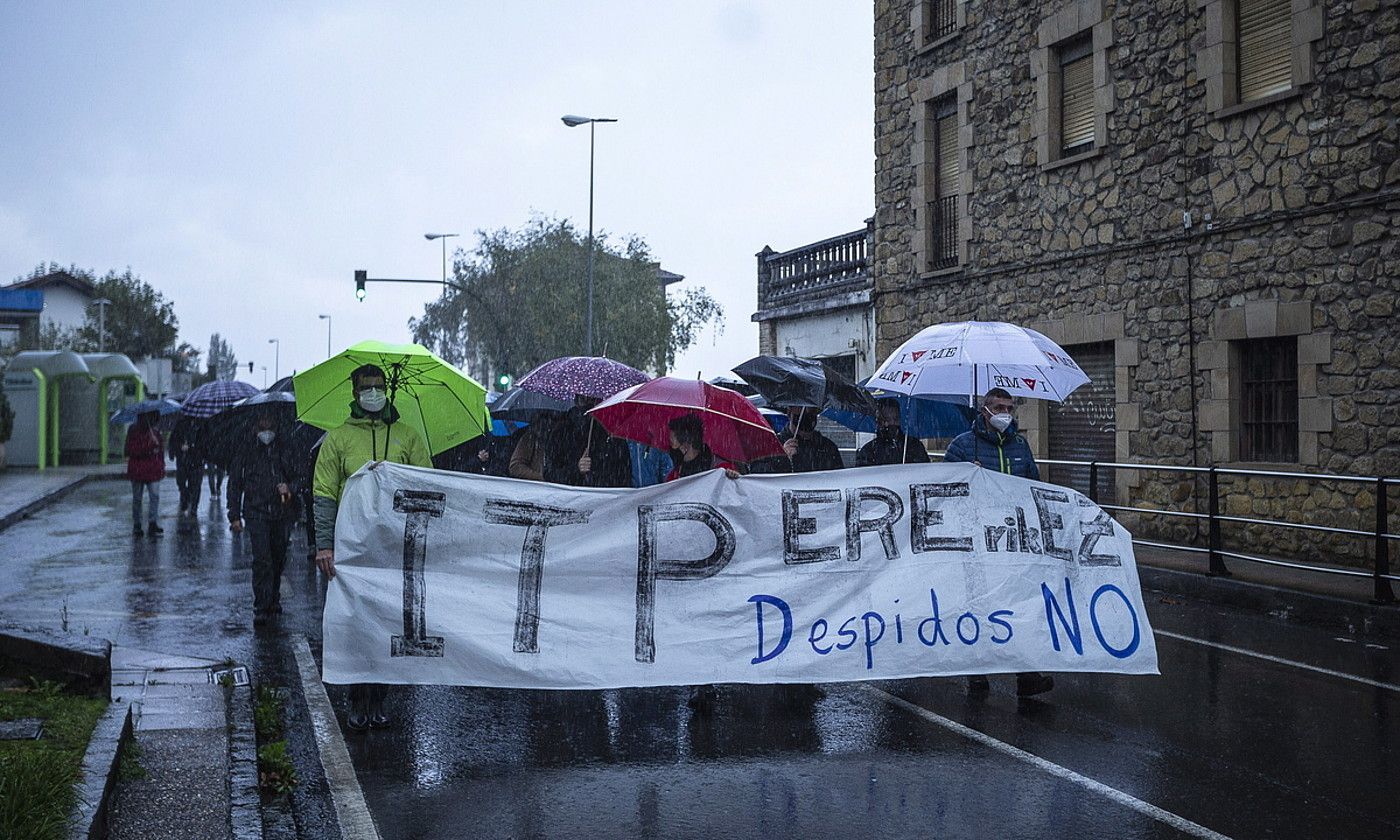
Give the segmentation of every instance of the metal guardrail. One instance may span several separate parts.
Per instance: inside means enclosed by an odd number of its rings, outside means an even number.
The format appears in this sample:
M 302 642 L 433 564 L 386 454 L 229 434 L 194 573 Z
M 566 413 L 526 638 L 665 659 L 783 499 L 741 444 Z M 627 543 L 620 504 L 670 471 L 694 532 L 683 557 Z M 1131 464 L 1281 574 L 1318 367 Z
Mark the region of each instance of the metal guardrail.
M 1209 466 L 1205 467 L 1147 463 L 1132 463 L 1044 459 L 1039 464 L 1066 466 L 1085 466 L 1089 467 L 1088 496 L 1095 504 L 1099 469 L 1125 469 L 1198 475 L 1207 478 L 1207 513 L 1106 504 L 1100 506 L 1108 511 L 1205 520 L 1207 524 L 1207 547 L 1182 545 L 1134 539 L 1137 545 L 1208 554 L 1208 575 L 1227 576 L 1231 573 L 1223 560 L 1228 558 L 1319 573 L 1372 578 L 1374 587 L 1373 603 L 1390 604 L 1397 602 L 1391 582 L 1400 580 L 1390 569 L 1390 542 L 1400 537 L 1389 530 L 1388 487 L 1400 484 L 1400 477 L 1358 476 Z M 1220 476 L 1331 482 L 1371 485 L 1374 493 L 1375 527 L 1369 530 L 1346 528 L 1311 523 L 1228 515 L 1220 512 Z M 1372 571 L 1320 566 L 1252 555 L 1223 549 L 1221 523 L 1232 523 L 1312 531 L 1373 540 Z
M 1089 468 L 1088 497 L 1106 511 L 1207 521 L 1208 546 L 1185 545 L 1134 538 L 1135 545 L 1209 555 L 1207 575 L 1228 577 L 1232 574 L 1224 562 L 1226 558 L 1320 573 L 1372 579 L 1374 588 L 1372 602 L 1379 604 L 1397 603 L 1391 582 L 1400 580 L 1400 576 L 1390 571 L 1390 542 L 1400 537 L 1389 529 L 1388 500 L 1390 486 L 1400 486 L 1400 477 L 1359 476 L 1217 467 L 1182 466 L 1178 465 L 1041 459 L 1038 464 L 1054 466 L 1084 466 Z M 1329 481 L 1372 485 L 1375 498 L 1375 528 L 1368 530 L 1221 514 L 1219 476 L 1234 476 L 1316 481 Z M 1220 527 L 1222 522 L 1305 530 L 1373 540 L 1373 566 L 1371 570 L 1326 567 L 1224 550 Z M 1100 503 L 1097 498 L 1098 472 L 1101 468 L 1128 469 L 1202 475 L 1206 477 L 1209 496 L 1206 513 L 1182 510 L 1146 508 Z M 854 449 L 842 448 L 843 459 L 849 465 L 854 463 Z M 942 461 L 943 452 L 929 451 L 932 461 Z

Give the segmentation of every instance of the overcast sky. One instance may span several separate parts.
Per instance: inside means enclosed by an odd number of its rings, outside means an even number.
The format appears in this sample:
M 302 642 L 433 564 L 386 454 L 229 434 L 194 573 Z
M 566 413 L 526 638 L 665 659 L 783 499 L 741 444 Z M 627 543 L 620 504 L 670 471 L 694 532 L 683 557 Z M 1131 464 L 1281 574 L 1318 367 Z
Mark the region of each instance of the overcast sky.
M 204 349 L 213 331 L 228 337 L 240 359 L 274 368 L 272 337 L 281 339 L 281 372 L 305 368 L 325 357 L 326 331 L 317 314 L 332 315 L 336 350 L 362 338 L 409 341 L 407 323 L 435 293 L 428 287 L 372 285 L 363 304 L 353 298 L 353 270 L 398 277 L 440 277 L 441 250 L 424 232 L 459 232 L 470 249 L 477 229 L 522 226 L 534 212 L 587 223 L 588 129 L 565 128 L 563 113 L 617 117 L 619 124 L 598 126 L 595 218 L 599 230 L 643 237 L 663 266 L 710 290 L 726 308 L 725 335 L 708 334 L 679 361 L 677 373 L 715 375 L 756 353 L 754 254 L 767 243 L 780 251 L 860 227 L 873 210 L 872 7 L 856 0 L 372 3 L 80 3 L 15 0 L 0 3 L 0 282 L 8 282 L 48 260 L 104 271 L 129 267 L 174 302 L 183 338 Z

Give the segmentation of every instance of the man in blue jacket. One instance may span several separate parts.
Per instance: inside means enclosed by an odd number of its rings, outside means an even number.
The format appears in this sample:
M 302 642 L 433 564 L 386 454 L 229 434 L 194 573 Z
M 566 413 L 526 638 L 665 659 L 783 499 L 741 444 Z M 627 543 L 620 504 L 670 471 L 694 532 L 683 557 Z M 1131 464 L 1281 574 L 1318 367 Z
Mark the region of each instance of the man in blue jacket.
M 1028 443 L 1019 433 L 1014 417 L 1015 406 L 1010 393 L 1001 388 L 993 388 L 983 397 L 981 409 L 970 430 L 956 437 L 945 450 L 945 462 L 969 462 L 1004 473 L 1034 480 L 1040 480 L 1040 473 Z M 1017 674 L 1017 694 L 1022 698 L 1043 693 L 1053 688 L 1054 682 L 1050 675 L 1037 672 Z M 975 693 L 986 692 L 990 686 L 986 675 L 968 676 L 968 690 Z
M 1039 480 L 1040 474 L 1029 445 L 1019 433 L 1014 416 L 1015 407 L 1009 392 L 1000 388 L 993 388 L 987 392 L 982 401 L 982 407 L 970 430 L 953 439 L 945 452 L 945 461 L 976 463 L 986 468 L 1021 477 Z

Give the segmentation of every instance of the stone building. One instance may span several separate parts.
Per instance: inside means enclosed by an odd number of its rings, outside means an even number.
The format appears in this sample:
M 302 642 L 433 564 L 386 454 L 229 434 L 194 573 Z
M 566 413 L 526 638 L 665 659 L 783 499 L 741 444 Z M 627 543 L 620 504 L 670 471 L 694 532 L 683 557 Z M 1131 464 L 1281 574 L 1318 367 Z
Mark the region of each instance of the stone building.
M 879 356 L 928 323 L 968 319 L 1003 320 L 1034 326 L 1064 346 L 1095 379 L 1063 406 L 1034 402 L 1021 409 L 1022 427 L 1040 457 L 1186 465 L 1226 465 L 1362 475 L 1400 475 L 1400 342 L 1394 322 L 1400 283 L 1400 4 L 1379 0 L 878 0 L 875 4 L 876 209 L 871 266 Z M 1297 480 L 1221 478 L 1224 513 L 1373 528 L 1374 486 Z M 1201 482 L 1159 471 L 1103 470 L 1099 500 L 1180 509 L 1204 506 Z M 1370 545 L 1234 524 L 1226 538 L 1261 552 L 1365 558 Z M 1130 528 L 1177 538 L 1199 536 L 1191 520 L 1123 516 Z M 1087 489 L 1083 474 L 1060 469 L 1054 479 Z

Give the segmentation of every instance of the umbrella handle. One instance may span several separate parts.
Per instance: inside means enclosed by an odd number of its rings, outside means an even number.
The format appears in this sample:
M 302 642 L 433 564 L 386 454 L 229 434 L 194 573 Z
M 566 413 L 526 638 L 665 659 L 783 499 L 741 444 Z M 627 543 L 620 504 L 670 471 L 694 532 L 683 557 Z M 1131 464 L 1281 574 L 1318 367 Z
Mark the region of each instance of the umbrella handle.
M 591 452 L 591 443 L 594 427 L 597 422 L 595 418 L 590 417 L 590 422 L 587 440 L 585 448 L 585 456 Z

